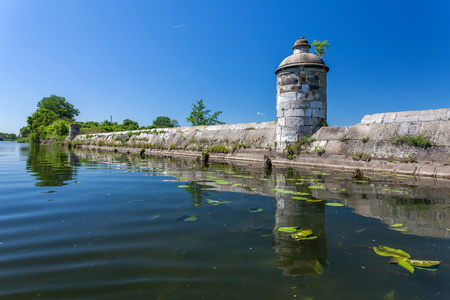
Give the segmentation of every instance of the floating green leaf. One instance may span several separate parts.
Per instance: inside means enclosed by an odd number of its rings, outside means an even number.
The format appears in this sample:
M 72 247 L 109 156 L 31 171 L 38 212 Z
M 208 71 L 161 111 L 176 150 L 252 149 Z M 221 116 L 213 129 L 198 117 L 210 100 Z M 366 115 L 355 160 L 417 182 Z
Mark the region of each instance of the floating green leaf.
M 184 221 L 196 221 L 197 219 L 198 218 L 192 215 L 184 219 Z
M 395 223 L 397 224 L 390 225 L 389 227 L 394 228 L 401 227 L 404 225 L 400 223 Z
M 380 245 L 379 247 L 375 247 L 373 248 L 375 252 L 376 253 L 381 256 L 389 256 L 393 257 L 402 258 L 406 259 L 411 257 L 410 255 L 402 250 L 398 249 L 391 248 L 386 246 L 382 246 Z
M 396 228 L 388 228 L 395 231 L 404 232 L 408 231 L 408 228 L 406 227 L 400 227 Z
M 304 185 L 304 183 L 302 182 L 297 182 L 294 184 L 299 185 Z
M 185 215 L 180 217 L 176 220 L 187 221 L 196 221 L 197 219 L 198 218 L 193 215 Z
M 295 239 L 300 237 L 303 238 L 311 234 L 312 234 L 312 230 L 310 229 L 303 229 L 305 230 L 300 230 L 295 232 L 291 234 L 291 238 L 292 237 Z
M 298 196 L 294 196 L 293 198 L 292 196 L 292 199 L 297 200 L 308 200 L 308 198 Z
M 249 209 L 249 212 L 254 213 L 261 212 L 264 210 L 261 208 L 254 207 L 254 208 Z
M 411 273 L 414 274 L 414 267 L 406 261 L 403 260 L 398 262 L 398 265 L 402 267 Z
M 259 180 L 264 181 L 268 181 L 270 179 L 264 178 L 259 178 Z
M 294 233 L 298 231 L 299 229 L 299 227 L 297 226 L 295 227 L 280 227 L 276 230 L 283 232 L 290 233 Z
M 313 189 L 325 189 L 325 187 L 321 185 L 311 185 L 313 186 L 308 186 L 308 188 Z
M 244 184 L 239 183 L 234 184 L 231 186 L 235 187 L 237 186 L 241 186 Z
M 179 180 L 187 180 L 187 178 L 183 177 L 180 177 L 175 179 Z
M 442 261 L 433 261 L 425 260 L 405 259 L 400 259 L 396 257 L 392 257 L 389 263 L 398 263 L 401 261 L 405 261 L 411 265 L 415 267 L 426 268 L 435 268 L 439 266 L 441 262 Z
M 343 177 L 332 177 L 335 179 L 343 179 Z
M 218 183 L 216 184 L 225 185 L 230 185 L 233 183 L 225 180 L 215 180 L 214 182 Z
M 286 194 L 301 195 L 309 195 L 309 193 L 300 192 L 290 191 L 292 190 L 288 190 L 276 188 L 274 189 L 270 189 L 272 190 L 282 194 Z
M 314 199 L 309 199 L 305 201 L 315 203 L 317 202 L 321 202 L 324 200 Z
M 191 186 L 188 185 L 179 185 L 178 188 L 187 188 Z
M 207 199 L 207 204 L 219 205 L 222 204 L 228 204 L 231 202 L 229 201 L 222 201 Z
M 161 216 L 162 215 L 156 215 L 152 217 L 148 220 L 150 220 L 155 219 Z
M 225 173 L 230 174 L 236 174 L 236 172 L 232 171 L 225 171 Z
M 298 241 L 303 240 L 310 240 L 315 239 L 318 237 L 316 236 L 312 236 L 312 230 L 310 229 L 302 229 L 304 230 L 299 230 L 291 234 L 290 233 L 291 238 L 292 238 Z
M 364 180 L 354 180 L 355 183 L 368 183 L 368 181 Z
M 332 206 L 344 206 L 344 204 L 336 202 L 328 202 L 326 203 L 325 204 L 325 205 Z

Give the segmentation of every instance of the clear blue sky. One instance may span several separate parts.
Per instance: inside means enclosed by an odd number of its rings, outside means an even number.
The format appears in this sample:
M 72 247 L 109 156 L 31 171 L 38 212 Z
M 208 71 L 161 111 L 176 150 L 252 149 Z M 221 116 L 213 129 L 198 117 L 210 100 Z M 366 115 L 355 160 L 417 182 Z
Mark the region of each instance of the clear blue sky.
M 276 120 L 276 77 L 274 72 L 281 61 L 291 54 L 294 42 L 302 35 L 310 41 L 328 39 L 331 46 L 323 61 L 331 68 L 328 74 L 328 123 L 334 127 L 357 124 L 364 115 L 382 112 L 444 108 L 450 108 L 450 0 L 331 1 L 323 0 L 318 1 L 172 0 L 157 1 L 75 0 L 0 0 L 0 132 L 16 133 L 26 122 L 26 117 L 36 110 L 37 102 L 51 94 L 61 95 L 81 111 L 77 121 L 102 121 L 111 117 L 120 123 L 127 118 L 137 121 L 141 125 L 150 125 L 157 116 L 167 116 L 178 121 L 184 126 L 193 104 L 202 98 L 209 109 L 223 111 L 220 119 L 228 124 L 270 121 Z

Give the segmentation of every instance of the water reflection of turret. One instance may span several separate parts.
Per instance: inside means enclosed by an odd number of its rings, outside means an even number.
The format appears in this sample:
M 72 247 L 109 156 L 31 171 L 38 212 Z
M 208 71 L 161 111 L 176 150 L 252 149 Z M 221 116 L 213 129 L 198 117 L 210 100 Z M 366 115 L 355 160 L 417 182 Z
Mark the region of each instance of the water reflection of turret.
M 277 267 L 283 271 L 283 275 L 288 276 L 296 276 L 320 274 L 323 268 L 321 262 L 327 257 L 327 245 L 325 227 L 325 206 L 323 202 L 313 203 L 300 200 L 294 200 L 290 194 L 282 194 L 276 193 L 277 206 L 275 220 L 275 227 L 274 231 L 275 237 L 275 254 L 281 258 L 277 263 Z M 296 241 L 289 235 L 276 230 L 281 227 L 292 227 L 298 226 L 304 229 L 312 229 L 312 235 L 317 236 L 317 239 L 311 240 Z M 285 187 L 279 185 L 276 187 L 297 191 L 296 187 Z M 282 182 L 281 178 L 277 178 L 278 183 Z

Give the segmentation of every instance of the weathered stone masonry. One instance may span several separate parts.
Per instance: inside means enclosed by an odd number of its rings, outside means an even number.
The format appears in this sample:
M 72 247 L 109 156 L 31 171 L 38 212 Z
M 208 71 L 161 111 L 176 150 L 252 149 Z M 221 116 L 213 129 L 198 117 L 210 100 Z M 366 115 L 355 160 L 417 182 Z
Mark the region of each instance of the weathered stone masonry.
M 300 136 L 307 135 L 311 135 L 321 126 L 326 125 L 327 115 L 327 73 L 329 69 L 320 57 L 309 52 L 310 46 L 307 40 L 302 37 L 296 41 L 293 47 L 294 53 L 282 61 L 275 73 L 277 76 L 277 117 L 278 121 L 277 126 L 277 149 L 284 149 L 286 144 L 297 141 Z

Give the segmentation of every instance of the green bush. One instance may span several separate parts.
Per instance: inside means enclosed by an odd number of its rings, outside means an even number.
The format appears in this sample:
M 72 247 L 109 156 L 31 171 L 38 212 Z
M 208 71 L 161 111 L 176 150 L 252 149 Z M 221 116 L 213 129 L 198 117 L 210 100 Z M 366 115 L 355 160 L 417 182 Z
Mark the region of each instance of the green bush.
M 209 147 L 207 151 L 210 153 L 228 153 L 229 151 L 227 147 L 222 145 L 214 145 L 210 147 Z
M 400 136 L 395 138 L 391 140 L 392 143 L 396 145 L 404 143 L 406 143 L 412 146 L 425 147 L 427 147 L 432 146 L 431 142 L 425 137 L 422 135 L 413 136 L 409 136 L 403 135 L 405 136 Z

